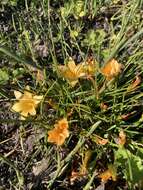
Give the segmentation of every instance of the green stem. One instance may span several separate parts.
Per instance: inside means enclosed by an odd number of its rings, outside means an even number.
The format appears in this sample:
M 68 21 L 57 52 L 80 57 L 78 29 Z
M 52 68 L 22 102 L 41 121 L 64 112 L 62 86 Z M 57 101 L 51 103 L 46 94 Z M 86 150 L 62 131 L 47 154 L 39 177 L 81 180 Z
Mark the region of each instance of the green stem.
M 89 190 L 92 183 L 93 183 L 94 179 L 97 175 L 97 172 L 94 171 L 92 176 L 91 177 L 91 178 L 84 188 L 83 190 Z
M 19 62 L 27 66 L 29 66 L 29 65 L 34 67 L 38 69 L 42 69 L 34 63 L 34 62 L 26 60 L 20 57 L 14 53 L 9 50 L 8 48 L 4 47 L 0 47 L 0 52 L 1 52 L 8 56 L 12 58 L 18 62 Z
M 22 172 L 20 172 L 14 164 L 9 160 L 2 155 L 0 153 L 0 161 L 2 161 L 9 165 L 9 166 L 15 170 L 19 183 L 20 188 L 22 185 L 23 187 L 24 182 L 24 178 Z

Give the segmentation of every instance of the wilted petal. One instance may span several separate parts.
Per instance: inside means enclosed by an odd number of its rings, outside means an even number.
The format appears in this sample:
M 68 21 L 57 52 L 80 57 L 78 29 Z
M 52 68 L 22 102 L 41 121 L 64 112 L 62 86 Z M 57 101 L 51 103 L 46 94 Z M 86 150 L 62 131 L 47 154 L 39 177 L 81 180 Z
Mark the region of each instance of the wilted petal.
M 119 133 L 118 144 L 122 146 L 124 146 L 124 145 L 126 142 L 126 135 L 122 129 Z
M 108 143 L 108 139 L 101 138 L 100 136 L 96 136 L 96 138 L 95 139 L 97 144 L 100 145 L 106 145 Z
M 59 146 L 60 146 L 64 143 L 66 138 L 69 137 L 69 131 L 66 129 L 65 129 L 60 133 L 61 132 L 57 131 L 57 129 L 54 129 L 48 132 L 49 137 L 48 135 L 48 142 L 54 143 Z
M 106 182 L 107 180 L 112 179 L 114 181 L 116 181 L 117 171 L 116 172 L 116 167 L 113 165 L 109 165 L 107 170 L 100 174 L 98 177 L 102 179 L 101 180 L 102 182 Z
M 44 81 L 44 71 L 38 70 L 37 71 L 36 80 L 40 82 L 40 81 Z
M 128 92 L 133 90 L 137 90 L 136 89 L 141 82 L 141 77 L 140 76 L 136 76 L 136 77 L 135 81 L 130 84 L 127 89 Z
M 20 112 L 22 110 L 21 105 L 20 103 L 15 103 L 12 107 L 11 109 L 16 112 Z
M 22 93 L 18 91 L 14 91 L 14 96 L 15 94 L 16 99 L 20 99 L 22 95 Z

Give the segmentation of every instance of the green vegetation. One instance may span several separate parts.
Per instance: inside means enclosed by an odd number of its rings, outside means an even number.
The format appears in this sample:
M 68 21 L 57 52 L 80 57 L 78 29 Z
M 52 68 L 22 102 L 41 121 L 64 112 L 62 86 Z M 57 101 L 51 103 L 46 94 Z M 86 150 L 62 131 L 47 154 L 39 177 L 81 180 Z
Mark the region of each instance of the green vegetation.
M 109 190 L 143 190 L 143 184 L 143 87 L 142 83 L 143 71 L 143 0 L 137 0 L 64 0 L 1 0 L 0 5 L 0 118 L 0 182 L 0 189 L 4 190 L 9 189 L 33 189 L 64 190 L 68 189 L 79 190 L 97 190 L 102 189 Z M 19 118 L 20 114 L 10 110 L 16 101 L 13 91 L 18 91 L 23 93 L 27 84 L 30 88 L 30 93 L 43 96 L 42 100 L 36 108 L 36 115 L 27 117 L 24 121 Z M 77 65 L 84 63 L 90 58 L 95 61 L 95 71 L 93 76 L 79 77 L 77 83 L 72 87 L 68 78 L 59 72 L 59 66 L 68 64 L 71 57 Z M 56 122 L 63 118 L 67 118 L 69 126 L 69 134 L 62 146 L 58 146 L 48 141 L 48 131 L 52 130 Z M 101 70 L 108 63 L 114 59 L 117 63 L 122 64 L 122 68 L 118 75 L 109 80 Z M 110 65 L 110 72 L 113 68 Z

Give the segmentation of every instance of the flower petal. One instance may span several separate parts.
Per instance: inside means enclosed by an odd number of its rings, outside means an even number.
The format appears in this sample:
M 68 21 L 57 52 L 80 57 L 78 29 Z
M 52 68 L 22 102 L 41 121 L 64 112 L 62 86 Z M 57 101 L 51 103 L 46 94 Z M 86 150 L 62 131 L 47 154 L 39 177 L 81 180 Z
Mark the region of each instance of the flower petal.
M 32 96 L 33 94 L 25 90 L 24 93 L 24 97 L 23 95 L 24 99 L 32 99 Z
M 25 117 L 24 118 L 28 116 L 28 112 L 22 111 L 21 113 L 21 117 Z
M 82 63 L 81 63 L 77 65 L 74 72 L 75 72 L 75 73 L 77 77 L 77 78 L 85 76 L 85 73 L 83 68 L 84 68 Z
M 33 98 L 35 102 L 35 104 L 39 104 L 43 98 L 42 94 L 41 96 L 34 96 Z
M 28 91 L 30 91 L 30 87 L 28 85 L 24 88 Z
M 71 69 L 69 70 L 73 72 L 76 68 L 76 65 L 74 60 L 70 57 L 68 63 L 68 68 Z
M 74 81 L 69 81 L 70 84 L 73 88 L 78 82 L 78 80 L 72 80 Z
M 22 116 L 20 118 L 21 120 L 25 120 L 26 118 Z
M 28 85 L 25 87 L 24 94 L 25 99 L 31 99 L 33 95 L 30 91 L 29 93 L 30 89 L 30 87 Z
M 20 103 L 15 103 L 12 107 L 11 109 L 16 112 L 20 112 L 22 110 L 21 105 Z
M 22 95 L 22 93 L 18 91 L 14 91 L 14 96 L 15 94 L 16 99 L 20 99 Z
M 35 114 L 36 116 L 36 111 L 33 105 L 33 108 L 29 111 L 30 115 L 34 116 Z

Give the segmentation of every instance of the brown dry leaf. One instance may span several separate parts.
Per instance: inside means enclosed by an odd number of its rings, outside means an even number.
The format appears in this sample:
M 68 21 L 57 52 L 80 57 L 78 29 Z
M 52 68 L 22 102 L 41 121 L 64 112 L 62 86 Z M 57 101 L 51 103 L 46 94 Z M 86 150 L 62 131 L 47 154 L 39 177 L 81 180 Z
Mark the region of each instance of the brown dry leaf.
M 32 153 L 33 149 L 35 144 L 40 141 L 40 139 L 45 137 L 45 130 L 41 128 L 37 129 L 35 130 L 37 131 L 33 131 L 32 129 L 32 133 L 29 134 L 25 141 L 26 146 L 28 154 Z
M 105 183 L 103 182 L 94 190 L 105 190 Z
M 133 111 L 130 113 L 124 114 L 118 117 L 118 118 L 123 120 L 126 121 L 131 117 L 137 113 L 137 111 Z
M 119 145 L 124 146 L 124 145 L 126 142 L 126 135 L 124 131 L 122 129 L 119 133 L 119 137 L 117 141 Z
M 64 143 L 66 138 L 69 137 L 69 133 L 68 129 L 69 125 L 68 127 L 68 122 L 66 118 L 64 118 L 60 120 L 59 119 L 58 124 L 57 122 L 54 126 L 55 128 L 49 131 L 48 132 L 48 136 L 49 134 L 48 138 L 48 142 L 54 143 L 59 146 L 60 146 Z
M 117 176 L 117 172 L 115 166 L 111 165 L 109 165 L 108 169 L 99 175 L 98 177 L 102 179 L 101 180 L 102 182 L 106 182 L 111 179 L 114 181 L 116 181 Z
M 87 166 L 92 154 L 91 150 L 89 150 L 85 152 L 85 156 L 84 156 L 80 170 L 80 173 L 79 171 L 80 175 L 86 175 L 88 173 Z
M 80 173 L 73 170 L 71 173 L 70 180 L 71 185 L 75 180 L 76 180 L 81 177 Z
M 100 69 L 100 70 L 102 74 L 106 77 L 107 80 L 110 80 L 117 76 L 120 72 L 121 74 L 121 71 L 123 67 L 123 65 L 118 63 L 117 60 L 113 59 L 109 61 Z
M 36 163 L 34 167 L 33 165 L 32 171 L 35 176 L 37 176 L 44 171 L 49 167 L 49 160 L 44 158 L 41 160 L 41 161 Z
M 43 82 L 45 78 L 44 77 L 44 71 L 30 65 L 30 67 L 28 64 L 28 68 L 33 74 L 36 79 L 37 82 Z
M 75 108 L 73 107 L 67 110 L 67 116 L 68 118 L 72 116 Z
M 134 80 L 128 87 L 127 90 L 128 92 L 131 91 L 135 90 L 141 82 L 141 77 L 140 76 L 136 76 L 135 82 Z
M 56 110 L 58 109 L 58 105 L 51 99 L 47 100 L 48 105 L 52 108 Z
M 84 177 L 88 172 L 87 166 L 90 158 L 91 158 L 92 153 L 91 150 L 87 150 L 89 151 L 86 151 L 84 157 L 82 161 L 82 163 L 80 167 L 80 170 L 76 172 L 77 171 L 73 170 L 70 177 L 70 181 L 72 184 L 75 180 L 81 178 L 79 177 Z
M 41 82 L 44 81 L 44 72 L 43 71 L 38 69 L 36 72 L 36 78 L 37 82 Z

